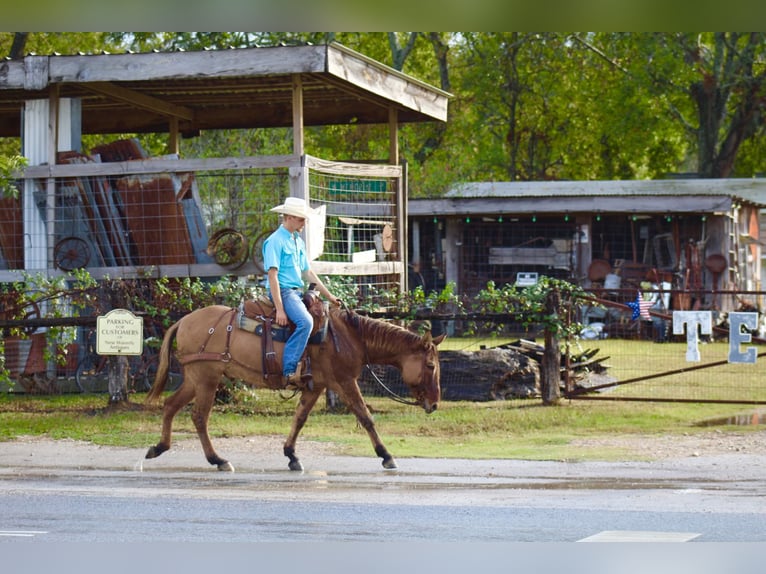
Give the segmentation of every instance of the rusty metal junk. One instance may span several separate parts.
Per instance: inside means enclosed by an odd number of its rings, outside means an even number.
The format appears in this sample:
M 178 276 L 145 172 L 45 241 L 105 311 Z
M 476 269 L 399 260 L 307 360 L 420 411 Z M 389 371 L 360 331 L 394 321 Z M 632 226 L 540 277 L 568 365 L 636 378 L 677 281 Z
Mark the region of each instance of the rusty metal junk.
M 56 212 L 54 224 L 56 241 L 53 252 L 53 266 L 67 271 L 87 267 L 141 266 L 204 263 L 213 261 L 206 251 L 208 241 L 206 226 L 202 220 L 194 173 L 159 173 L 142 175 L 76 177 L 56 180 Z M 21 205 L 18 199 L 4 198 L 0 207 L 1 234 L 0 239 L 0 268 L 12 269 L 23 268 L 23 236 L 20 223 Z M 76 152 L 59 152 L 57 161 L 61 164 L 79 164 L 150 159 L 135 139 L 121 140 L 94 148 L 91 156 Z M 35 195 L 36 204 L 44 216 L 46 207 L 45 182 L 39 182 Z

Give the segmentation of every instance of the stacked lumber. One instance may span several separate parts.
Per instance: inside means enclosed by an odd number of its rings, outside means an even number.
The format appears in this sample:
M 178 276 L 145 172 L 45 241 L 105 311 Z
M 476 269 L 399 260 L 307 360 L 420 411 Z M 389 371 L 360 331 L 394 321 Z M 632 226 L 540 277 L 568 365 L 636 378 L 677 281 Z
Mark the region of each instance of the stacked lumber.
M 93 267 L 189 264 L 209 261 L 204 251 L 207 244 L 207 235 L 195 193 L 195 178 L 193 173 L 160 173 L 144 175 L 109 176 L 95 176 L 71 178 L 57 182 L 57 205 L 56 228 L 57 242 L 71 235 L 88 244 L 89 258 L 84 266 Z M 78 164 L 150 159 L 135 139 L 117 141 L 95 147 L 91 156 L 75 152 L 58 153 L 57 163 Z

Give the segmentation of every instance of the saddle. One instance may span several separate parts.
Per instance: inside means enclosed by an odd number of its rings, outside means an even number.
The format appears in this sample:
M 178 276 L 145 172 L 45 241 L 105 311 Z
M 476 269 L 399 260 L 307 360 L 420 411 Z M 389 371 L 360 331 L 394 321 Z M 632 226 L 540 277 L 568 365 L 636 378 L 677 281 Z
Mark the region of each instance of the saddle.
M 292 322 L 285 327 L 275 324 L 276 309 L 269 296 L 263 295 L 256 299 L 245 300 L 240 307 L 238 328 L 254 333 L 262 338 L 262 353 L 263 375 L 265 379 L 271 376 L 281 376 L 281 368 L 277 361 L 273 341 L 285 343 L 296 328 Z M 313 345 L 321 344 L 326 338 L 329 314 L 329 304 L 321 300 L 319 292 L 313 289 L 313 283 L 303 295 L 303 302 L 313 318 L 313 325 L 308 344 Z M 306 364 L 302 370 L 304 374 L 310 375 L 310 365 L 306 350 L 301 360 Z

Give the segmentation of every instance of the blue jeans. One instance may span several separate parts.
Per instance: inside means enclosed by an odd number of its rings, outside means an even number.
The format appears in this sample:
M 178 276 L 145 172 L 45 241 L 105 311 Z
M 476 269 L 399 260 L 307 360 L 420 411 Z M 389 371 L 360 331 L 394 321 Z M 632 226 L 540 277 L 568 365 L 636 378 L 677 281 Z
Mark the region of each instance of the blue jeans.
M 283 375 L 295 373 L 299 362 L 308 342 L 313 326 L 313 318 L 303 302 L 301 291 L 293 289 L 281 289 L 280 291 L 285 312 L 288 318 L 297 326 L 285 345 L 283 355 Z

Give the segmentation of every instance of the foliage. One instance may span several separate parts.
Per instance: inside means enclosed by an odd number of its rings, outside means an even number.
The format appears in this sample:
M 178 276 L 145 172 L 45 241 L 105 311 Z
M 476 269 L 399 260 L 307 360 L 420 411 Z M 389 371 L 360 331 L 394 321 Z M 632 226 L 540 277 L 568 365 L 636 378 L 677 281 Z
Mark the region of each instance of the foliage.
M 489 281 L 484 289 L 480 290 L 467 307 L 468 312 L 481 315 L 510 315 L 527 330 L 536 326 L 548 331 L 558 338 L 565 338 L 581 332 L 582 325 L 572 319 L 569 310 L 577 306 L 577 301 L 587 297 L 586 292 L 580 287 L 566 281 L 545 276 L 541 276 L 535 285 L 524 287 L 508 284 L 498 288 L 493 281 Z M 498 334 L 505 328 L 505 324 L 498 321 L 489 321 L 482 325 L 482 329 L 489 329 Z M 468 334 L 474 333 L 478 326 L 473 322 Z M 555 303 L 552 312 L 548 312 L 551 299 Z
M 584 327 L 571 317 L 570 310 L 576 308 L 578 301 L 589 298 L 588 294 L 579 286 L 560 279 L 542 276 L 535 285 L 527 287 L 506 284 L 499 288 L 492 280 L 472 298 L 466 298 L 457 293 L 455 282 L 448 282 L 443 289 L 426 292 L 420 285 L 410 292 L 389 291 L 381 292 L 371 289 L 362 295 L 353 278 L 327 277 L 325 283 L 337 296 L 358 311 L 374 314 L 384 308 L 394 309 L 394 312 L 381 312 L 383 316 L 409 321 L 416 321 L 433 318 L 486 317 L 467 321 L 466 336 L 474 335 L 480 331 L 499 335 L 507 326 L 507 317 L 527 330 L 536 327 L 550 331 L 557 338 L 566 338 L 578 334 Z M 549 312 L 548 304 L 552 294 L 555 294 L 553 311 Z
M 399 132 L 401 158 L 409 164 L 410 197 L 438 197 L 457 182 L 501 180 L 573 180 L 659 178 L 675 172 L 695 172 L 704 177 L 749 177 L 764 172 L 764 78 L 763 58 L 766 47 L 763 33 L 471 32 L 98 32 L 53 33 L 29 32 L 24 51 L 39 54 L 113 51 L 162 51 L 267 47 L 283 45 L 320 44 L 335 41 L 453 94 L 448 123 L 404 124 Z M 330 158 L 379 159 L 388 157 L 387 126 L 349 125 L 308 128 L 306 146 L 313 155 Z M 214 130 L 181 141 L 182 153 L 193 157 L 290 153 L 286 130 Z M 154 156 L 164 152 L 167 134 L 145 134 L 138 136 L 143 146 Z M 9 54 L 15 33 L 0 33 L 0 53 Z M 97 142 L 97 135 L 83 137 L 86 148 Z
M 25 319 L 32 308 L 42 318 L 53 318 L 103 315 L 114 308 L 124 308 L 151 321 L 148 331 L 156 338 L 175 321 L 195 308 L 215 304 L 237 307 L 245 297 L 255 297 L 263 288 L 237 278 L 223 277 L 216 281 L 205 281 L 199 278 L 181 278 L 137 279 L 107 278 L 97 282 L 84 268 L 67 275 L 49 276 L 42 274 L 25 274 L 22 280 L 13 284 L 0 284 L 0 300 L 3 305 L 3 319 Z M 48 327 L 48 341 L 53 344 L 46 347 L 45 358 L 51 360 L 51 349 L 55 349 L 55 359 L 61 364 L 65 363 L 67 346 L 76 339 L 76 327 Z M 25 338 L 28 334 L 21 328 L 7 329 L 8 335 Z M 4 368 L 0 373 L 0 381 L 12 384 Z M 0 354 L 3 350 L 3 338 L 0 342 Z
M 94 54 L 104 52 L 114 52 L 120 49 L 118 42 L 113 42 L 108 33 L 102 32 L 33 32 L 28 34 L 24 46 L 23 53 L 40 55 L 88 53 Z M 9 56 L 16 32 L 0 32 L 0 55 Z
M 0 154 L 0 198 L 18 198 L 19 194 L 19 190 L 15 184 L 15 176 L 29 163 L 25 157 L 17 155 L 12 155 L 8 156 Z
M 49 277 L 42 273 L 34 274 L 24 273 L 22 280 L 12 284 L 0 284 L 0 299 L 2 303 L 2 317 L 7 320 L 21 320 L 29 318 L 58 318 L 80 313 L 93 302 L 95 283 L 87 271 L 77 270 L 71 277 L 59 276 Z M 59 364 L 64 364 L 69 343 L 75 340 L 76 333 L 74 327 L 53 326 L 48 329 L 48 339 L 51 344 L 44 348 L 44 359 L 49 360 L 53 359 Z M 28 332 L 19 327 L 6 329 L 6 336 L 25 338 Z M 0 372 L 0 382 L 7 383 L 11 389 L 14 383 L 3 363 L 3 368 Z M 4 357 L 6 337 L 0 338 L 0 353 Z

